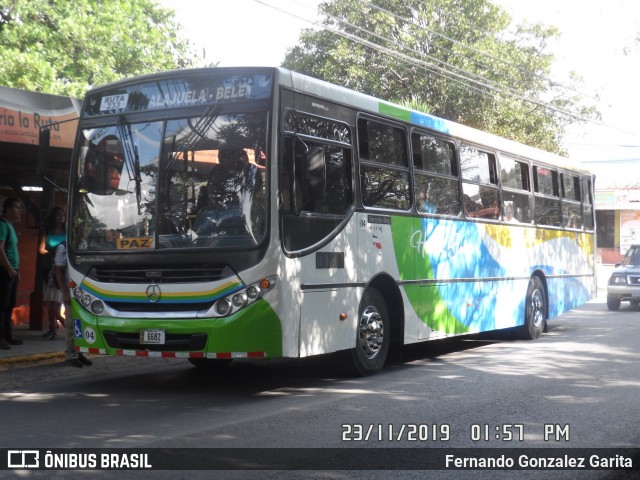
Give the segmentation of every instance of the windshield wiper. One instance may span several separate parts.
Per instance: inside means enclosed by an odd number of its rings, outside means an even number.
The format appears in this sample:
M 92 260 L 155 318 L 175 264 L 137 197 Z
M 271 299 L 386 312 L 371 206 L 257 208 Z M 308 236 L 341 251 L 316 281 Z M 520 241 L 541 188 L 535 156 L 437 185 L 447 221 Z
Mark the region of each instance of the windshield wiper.
M 138 147 L 134 143 L 133 136 L 130 124 L 124 121 L 123 115 L 119 115 L 117 118 L 117 125 L 119 134 L 122 142 L 124 157 L 124 161 L 129 177 L 133 179 L 135 184 L 135 191 L 138 215 L 142 215 L 141 206 L 141 182 L 142 184 Z

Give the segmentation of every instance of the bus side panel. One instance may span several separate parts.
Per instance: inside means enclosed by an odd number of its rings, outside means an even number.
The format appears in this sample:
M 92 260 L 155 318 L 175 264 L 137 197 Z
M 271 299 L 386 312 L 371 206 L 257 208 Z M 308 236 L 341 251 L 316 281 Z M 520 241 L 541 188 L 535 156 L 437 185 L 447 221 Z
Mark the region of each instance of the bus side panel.
M 442 219 L 393 217 L 394 244 L 401 280 L 415 280 L 405 288 L 409 301 L 427 328 L 419 329 L 419 338 L 433 338 L 437 336 L 479 332 L 511 327 L 523 324 L 527 289 L 530 277 L 538 269 L 550 278 L 549 288 L 550 318 L 587 301 L 590 297 L 589 277 L 592 248 L 589 244 L 590 235 L 518 226 L 477 223 Z M 415 269 L 408 263 L 407 249 L 416 251 Z M 403 274 L 415 270 L 414 278 Z M 585 274 L 586 278 L 568 276 Z
M 593 296 L 595 284 L 594 271 L 594 240 L 593 235 L 584 233 L 553 231 L 548 231 L 539 255 L 544 261 L 548 293 L 549 315 L 550 320 L 589 301 Z
M 411 343 L 417 341 L 420 324 L 418 308 L 420 303 L 411 300 L 419 294 L 420 289 L 418 285 L 410 283 L 415 277 L 415 267 L 414 263 L 415 251 L 410 244 L 412 231 L 411 227 L 412 217 L 395 216 L 373 213 L 359 213 L 357 217 L 358 229 L 358 246 L 357 267 L 358 281 L 366 285 L 379 275 L 386 275 L 401 285 L 400 289 L 404 311 L 404 343 Z M 398 317 L 392 312 L 392 320 Z
M 296 271 L 301 282 L 296 286 L 291 286 L 292 292 L 296 298 L 294 305 L 299 304 L 299 356 L 303 357 L 354 348 L 356 344 L 356 331 L 358 320 L 359 300 L 362 294 L 362 288 L 356 285 L 356 266 L 360 259 L 360 253 L 357 249 L 357 233 L 354 227 L 355 216 L 333 240 L 319 250 L 301 258 L 287 259 L 288 271 Z M 347 318 L 340 318 L 343 313 Z

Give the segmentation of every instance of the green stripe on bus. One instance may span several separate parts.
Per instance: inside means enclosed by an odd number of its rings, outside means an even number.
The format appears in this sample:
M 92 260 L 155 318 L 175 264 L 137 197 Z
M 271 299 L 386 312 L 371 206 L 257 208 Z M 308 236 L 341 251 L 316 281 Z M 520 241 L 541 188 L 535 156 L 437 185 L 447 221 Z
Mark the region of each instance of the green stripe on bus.
M 386 115 L 408 122 L 411 120 L 411 112 L 405 109 L 397 107 L 385 103 L 379 102 L 379 113 Z

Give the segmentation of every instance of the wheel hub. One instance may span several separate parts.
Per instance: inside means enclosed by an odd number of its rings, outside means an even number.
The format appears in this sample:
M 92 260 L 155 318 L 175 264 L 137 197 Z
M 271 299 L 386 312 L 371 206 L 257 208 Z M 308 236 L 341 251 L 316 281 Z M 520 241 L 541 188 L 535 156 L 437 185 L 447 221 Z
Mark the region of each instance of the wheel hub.
M 539 327 L 543 323 L 544 319 L 544 300 L 543 291 L 537 289 L 532 292 L 531 301 L 531 314 L 532 322 L 535 327 Z
M 384 337 L 384 325 L 379 311 L 374 306 L 368 306 L 362 313 L 360 318 L 359 333 L 359 342 L 361 350 L 367 359 L 373 359 L 378 355 L 382 346 Z

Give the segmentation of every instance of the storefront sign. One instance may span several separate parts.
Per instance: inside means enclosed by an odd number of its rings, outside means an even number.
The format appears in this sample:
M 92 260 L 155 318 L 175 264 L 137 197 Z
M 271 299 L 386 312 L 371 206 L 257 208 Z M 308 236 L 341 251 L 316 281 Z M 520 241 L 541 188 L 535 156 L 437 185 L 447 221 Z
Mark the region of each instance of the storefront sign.
M 80 108 L 79 101 L 73 98 L 31 92 L 15 89 L 0 87 L 0 142 L 16 143 L 38 145 L 40 128 L 44 126 L 50 126 L 50 145 L 54 147 L 72 148 L 77 126 L 77 119 Z

